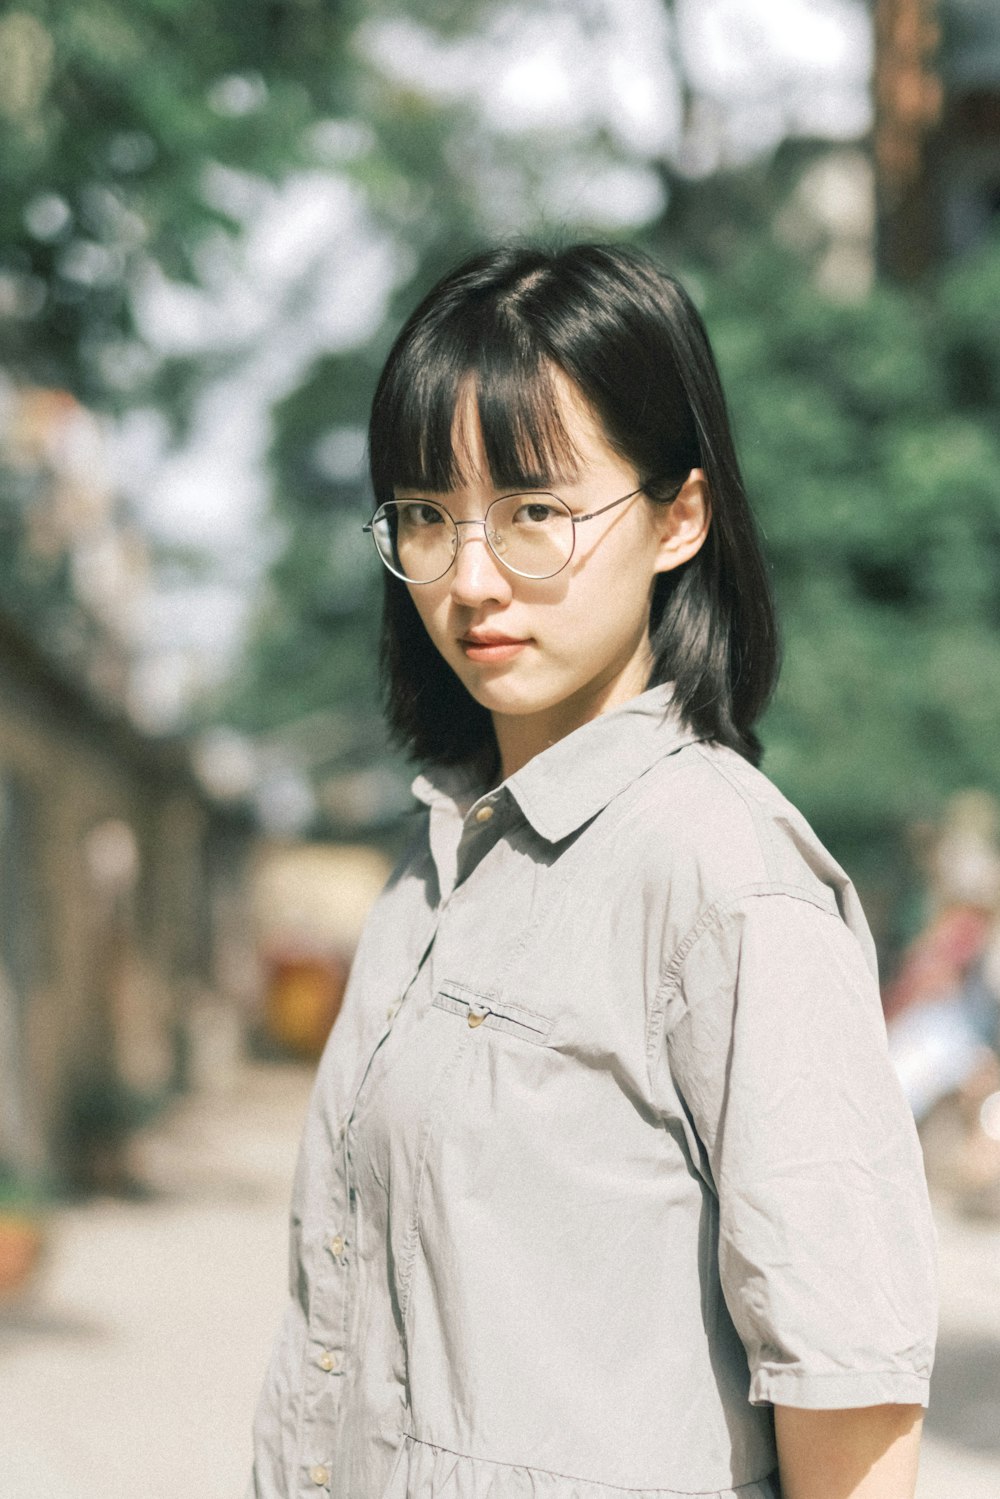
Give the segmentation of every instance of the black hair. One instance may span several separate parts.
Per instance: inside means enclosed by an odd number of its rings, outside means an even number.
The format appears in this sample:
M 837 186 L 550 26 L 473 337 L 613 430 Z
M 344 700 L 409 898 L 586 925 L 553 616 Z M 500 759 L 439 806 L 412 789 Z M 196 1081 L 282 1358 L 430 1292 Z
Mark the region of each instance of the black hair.
M 579 244 L 560 250 L 505 246 L 468 259 L 440 281 L 409 317 L 390 351 L 373 400 L 368 442 L 375 503 L 391 499 L 396 485 L 442 493 L 464 482 L 454 417 L 464 391 L 473 390 L 491 479 L 498 488 L 543 487 L 553 472 L 574 472 L 574 454 L 562 424 L 552 378 L 554 366 L 569 376 L 598 415 L 611 446 L 639 472 L 650 500 L 669 502 L 693 467 L 704 470 L 713 510 L 708 535 L 695 557 L 655 580 L 649 625 L 654 659 L 648 686 L 673 681 L 677 708 L 696 732 L 758 763 L 762 749 L 752 727 L 772 693 L 778 671 L 778 639 L 769 580 L 738 464 L 722 387 L 703 321 L 683 287 L 642 253 L 615 245 Z M 381 663 L 389 721 L 396 738 L 420 761 L 496 770 L 496 746 L 489 712 L 474 700 L 430 640 L 404 583 L 386 570 Z

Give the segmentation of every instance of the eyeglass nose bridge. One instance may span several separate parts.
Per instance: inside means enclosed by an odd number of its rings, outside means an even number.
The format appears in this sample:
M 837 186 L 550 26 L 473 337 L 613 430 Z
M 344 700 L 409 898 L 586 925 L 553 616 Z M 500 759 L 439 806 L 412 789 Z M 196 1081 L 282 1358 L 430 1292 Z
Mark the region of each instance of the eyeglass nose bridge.
M 511 570 L 505 562 L 498 545 L 501 539 L 500 534 L 496 529 L 491 527 L 486 518 L 458 520 L 451 516 L 452 523 L 455 528 L 455 543 L 454 552 L 450 566 L 454 566 L 457 562 L 462 543 L 459 528 L 463 526 L 474 526 L 481 527 L 484 532 L 484 539 L 490 552 L 501 564 Z

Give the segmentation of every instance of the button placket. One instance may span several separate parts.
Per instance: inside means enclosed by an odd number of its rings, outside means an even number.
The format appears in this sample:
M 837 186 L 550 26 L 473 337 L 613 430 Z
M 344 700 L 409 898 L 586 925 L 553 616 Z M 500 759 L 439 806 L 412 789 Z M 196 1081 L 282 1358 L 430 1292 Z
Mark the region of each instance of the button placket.
M 351 1350 L 348 1345 L 349 1306 L 353 1289 L 350 1278 L 356 1271 L 351 1250 L 353 1236 L 351 1227 L 357 1210 L 352 1175 L 351 1146 L 351 1122 L 374 1056 L 385 1040 L 394 1019 L 433 946 L 449 898 L 445 897 L 433 914 L 433 923 L 416 966 L 396 1001 L 391 1007 L 356 1081 L 336 1133 L 338 1142 L 336 1186 L 345 1194 L 348 1224 L 327 1236 L 324 1246 L 328 1256 L 321 1313 L 310 1330 L 315 1340 L 312 1379 L 308 1380 L 305 1396 L 307 1405 L 302 1441 L 312 1445 L 312 1452 L 337 1449 L 347 1408 L 343 1400 L 345 1376 L 351 1368 Z M 316 1410 L 321 1399 L 327 1398 L 336 1390 L 336 1405 L 330 1410 L 329 1427 L 310 1414 L 309 1406 Z M 331 1485 L 331 1474 L 325 1463 L 318 1463 L 308 1470 L 313 1483 L 323 1487 L 311 1474 L 326 1471 L 326 1485 Z
M 352 1438 L 350 1429 L 356 1413 L 351 1388 L 367 1354 L 362 1341 L 355 1354 L 358 1327 L 356 1275 L 365 1280 L 367 1260 L 358 1236 L 359 1221 L 364 1225 L 368 1176 L 366 1160 L 367 1104 L 357 1122 L 354 1117 L 377 1053 L 385 1043 L 389 1063 L 394 1048 L 408 1046 L 410 1029 L 420 1020 L 427 987 L 406 998 L 425 965 L 430 962 L 426 979 L 435 978 L 434 950 L 444 958 L 462 940 L 472 903 L 462 881 L 484 860 L 502 861 L 503 849 L 497 847 L 519 817 L 504 792 L 490 801 L 483 801 L 468 813 L 460 841 L 453 817 L 452 852 L 460 879 L 449 881 L 447 868 L 426 886 L 427 896 L 407 942 L 407 966 L 399 965 L 384 988 L 377 982 L 364 992 L 363 1027 L 359 1046 L 352 1052 L 325 1127 L 336 1140 L 323 1181 L 325 1201 L 321 1217 L 309 1224 L 309 1265 L 315 1268 L 315 1296 L 311 1296 L 307 1348 L 302 1350 L 303 1405 L 300 1409 L 298 1499 L 309 1499 L 309 1492 L 345 1499 L 346 1465 L 341 1459 Z M 466 1022 L 469 1028 L 484 1028 L 484 1036 L 463 1038 L 459 1019 L 456 1051 L 465 1054 L 470 1047 L 490 1049 L 489 1004 L 472 996 Z
M 332 1471 L 327 1461 L 312 1461 L 312 1457 L 338 1448 L 338 1430 L 343 1417 L 343 1379 L 351 1368 L 347 1337 L 352 1235 L 345 1221 L 353 1210 L 353 1194 L 350 1178 L 350 1127 L 353 1105 L 342 1114 L 335 1133 L 340 1148 L 333 1155 L 334 1169 L 330 1187 L 330 1203 L 344 1215 L 340 1226 L 335 1221 L 322 1243 L 326 1266 L 309 1329 L 312 1348 L 303 1388 L 303 1421 L 300 1451 L 310 1483 L 329 1492 L 332 1486 Z
M 484 801 L 466 815 L 456 852 L 454 890 L 458 891 L 481 861 L 486 858 L 501 840 L 510 823 L 509 810 L 502 794 L 498 793 L 489 801 Z

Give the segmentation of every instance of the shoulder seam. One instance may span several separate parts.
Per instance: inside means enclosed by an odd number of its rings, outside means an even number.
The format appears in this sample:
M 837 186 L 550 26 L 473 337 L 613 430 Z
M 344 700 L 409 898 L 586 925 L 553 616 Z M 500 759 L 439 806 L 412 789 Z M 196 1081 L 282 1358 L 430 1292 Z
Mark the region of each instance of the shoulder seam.
M 651 1064 L 659 1044 L 659 1034 L 666 1011 L 668 997 L 677 987 L 683 967 L 691 951 L 706 933 L 721 923 L 722 919 L 744 900 L 777 896 L 805 903 L 838 920 L 842 920 L 835 898 L 830 891 L 826 900 L 814 889 L 785 882 L 762 881 L 745 884 L 731 891 L 701 912 L 661 968 L 655 994 L 649 1011 L 647 1027 L 647 1058 Z

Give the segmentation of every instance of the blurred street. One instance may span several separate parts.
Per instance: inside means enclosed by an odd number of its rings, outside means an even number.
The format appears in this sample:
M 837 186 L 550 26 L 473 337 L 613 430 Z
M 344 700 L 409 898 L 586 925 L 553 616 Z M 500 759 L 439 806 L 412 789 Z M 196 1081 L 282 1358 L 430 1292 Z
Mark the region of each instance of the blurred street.
M 0 1495 L 11 1499 L 203 1499 L 239 1499 L 249 1474 L 251 1415 L 283 1304 L 286 1279 L 286 1224 L 291 1175 L 312 1069 L 293 1065 L 243 1065 L 225 1094 L 188 1100 L 142 1145 L 142 1172 L 155 1191 L 148 1201 L 127 1202 L 99 1199 L 61 1211 L 48 1267 L 32 1303 L 0 1313 Z
M 242 1064 L 226 1093 L 186 1100 L 144 1143 L 141 1162 L 154 1192 L 147 1201 L 96 1200 L 61 1212 L 46 1274 L 32 1303 L 0 1313 L 0 1494 L 10 1499 L 237 1499 L 247 1478 L 251 1413 L 283 1301 L 287 1202 L 297 1140 L 312 1074 L 309 1066 Z M 928 1421 L 918 1499 L 995 1499 L 1000 1489 L 1000 1228 L 968 1224 L 941 1210 L 939 1217 L 944 1305 L 935 1397 Z

